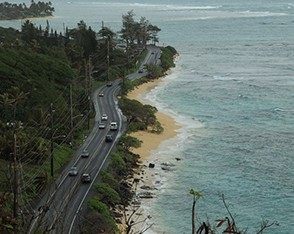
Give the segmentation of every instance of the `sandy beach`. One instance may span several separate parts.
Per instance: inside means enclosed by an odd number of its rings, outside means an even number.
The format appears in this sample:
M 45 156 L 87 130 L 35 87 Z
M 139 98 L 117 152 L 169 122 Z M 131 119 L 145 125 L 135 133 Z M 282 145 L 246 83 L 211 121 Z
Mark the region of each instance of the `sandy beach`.
M 142 162 L 150 155 L 150 152 L 158 147 L 162 141 L 169 139 L 177 135 L 177 131 L 181 126 L 177 124 L 173 118 L 169 115 L 160 111 L 155 114 L 158 120 L 164 129 L 164 131 L 160 134 L 149 133 L 144 131 L 141 131 L 130 134 L 143 142 L 140 148 L 136 149 L 133 149 L 133 152 L 140 155 Z M 159 84 L 163 78 L 158 79 L 141 85 L 136 88 L 127 95 L 128 98 L 137 100 L 144 104 L 153 104 L 151 103 L 147 103 L 144 96 Z
M 156 114 L 157 119 L 161 124 L 164 130 L 161 134 L 157 134 L 144 131 L 141 131 L 130 134 L 130 135 L 135 137 L 142 141 L 141 147 L 136 149 L 132 149 L 133 152 L 140 155 L 141 163 L 141 168 L 137 175 L 136 175 L 134 179 L 138 179 L 135 190 L 137 195 L 144 194 L 143 198 L 139 196 L 134 197 L 134 202 L 131 206 L 127 207 L 126 218 L 127 220 L 131 215 L 131 219 L 136 225 L 132 226 L 132 233 L 144 233 L 142 232 L 150 227 L 150 225 L 148 221 L 152 214 L 149 214 L 146 210 L 142 208 L 148 201 L 148 194 L 152 194 L 156 190 L 155 181 L 155 175 L 153 170 L 149 167 L 149 163 L 153 162 L 150 158 L 152 151 L 157 149 L 163 141 L 170 139 L 174 137 L 178 134 L 177 130 L 181 128 L 181 126 L 175 122 L 172 116 L 162 112 L 158 111 Z M 165 77 L 143 84 L 137 87 L 127 95 L 129 99 L 134 99 L 139 101 L 144 104 L 148 104 L 155 105 L 145 100 L 145 95 L 158 85 Z

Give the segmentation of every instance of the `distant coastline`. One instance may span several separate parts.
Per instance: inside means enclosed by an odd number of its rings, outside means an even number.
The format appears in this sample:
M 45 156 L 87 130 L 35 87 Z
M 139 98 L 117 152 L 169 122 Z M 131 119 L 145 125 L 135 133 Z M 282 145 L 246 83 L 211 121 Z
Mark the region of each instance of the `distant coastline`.
M 40 16 L 36 17 L 30 17 L 26 18 L 12 19 L 0 19 L 0 23 L 2 21 L 23 21 L 30 20 L 30 21 L 34 19 L 51 19 L 55 17 L 53 16 Z
M 28 8 L 25 3 L 20 4 L 8 3 L 9 2 L 0 3 L 0 21 L 15 20 L 22 20 L 36 18 L 40 18 L 53 17 L 54 7 L 52 7 L 52 3 L 50 2 L 40 2 L 40 1 L 36 3 L 32 0 L 31 4 Z

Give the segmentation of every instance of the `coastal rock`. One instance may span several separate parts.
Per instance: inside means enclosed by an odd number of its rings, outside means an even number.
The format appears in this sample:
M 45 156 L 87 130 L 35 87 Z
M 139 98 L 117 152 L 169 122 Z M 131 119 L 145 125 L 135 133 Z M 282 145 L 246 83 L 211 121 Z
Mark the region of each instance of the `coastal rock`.
M 161 169 L 167 171 L 171 171 L 176 169 L 172 168 L 175 167 L 175 164 L 173 164 L 169 162 L 163 162 L 165 163 L 161 163 Z
M 134 178 L 133 182 L 135 183 L 139 183 L 140 179 L 138 178 Z
M 175 165 L 175 164 L 168 162 L 165 162 L 161 163 L 161 165 L 170 167 L 174 167 Z
M 153 163 L 149 163 L 149 168 L 154 168 L 155 166 L 155 164 Z
M 140 198 L 149 199 L 155 197 L 153 196 L 155 195 L 150 192 L 142 192 L 138 194 L 139 199 Z
M 142 185 L 140 188 L 144 190 L 155 190 L 156 188 L 146 185 Z

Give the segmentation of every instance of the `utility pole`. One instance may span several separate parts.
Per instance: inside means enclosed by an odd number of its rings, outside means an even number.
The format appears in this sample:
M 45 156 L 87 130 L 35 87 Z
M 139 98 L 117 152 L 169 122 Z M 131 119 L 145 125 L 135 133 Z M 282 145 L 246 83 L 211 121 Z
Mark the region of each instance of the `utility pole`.
M 71 141 L 71 146 L 73 146 L 73 105 L 72 90 L 72 85 L 70 85 L 70 125 Z
M 109 60 L 109 45 L 110 37 L 108 34 L 107 39 L 107 81 L 109 81 L 109 65 L 110 67 Z
M 53 107 L 53 103 L 50 104 L 50 108 L 51 124 L 51 134 L 50 141 L 51 145 L 50 149 L 51 163 L 51 175 L 53 178 L 54 174 L 54 143 L 53 139 L 54 135 L 53 128 L 53 111 L 54 113 Z
M 87 117 L 88 124 L 87 122 L 88 126 L 88 131 L 90 128 L 90 116 L 91 106 L 91 102 L 90 93 L 88 93 L 88 119 Z
M 91 57 L 89 57 L 88 65 L 89 79 L 89 85 L 90 93 L 92 90 L 92 79 L 93 67 L 91 59 Z
M 87 117 L 88 124 L 87 122 L 88 126 L 88 129 L 90 129 L 90 121 L 91 105 L 91 97 L 90 97 L 92 89 L 92 72 L 93 68 L 91 60 L 91 57 L 89 57 L 88 64 L 88 68 L 87 66 L 88 72 L 88 80 L 89 78 L 88 85 L 88 119 Z
M 14 233 L 17 233 L 18 231 L 17 224 L 18 214 L 19 202 L 18 204 L 19 186 L 18 170 L 17 157 L 17 138 L 15 132 L 14 135 L 14 140 L 13 155 L 13 159 L 14 177 L 14 181 L 13 192 L 14 196 L 13 203 L 13 209 L 14 225 Z M 15 122 L 14 123 L 15 125 Z

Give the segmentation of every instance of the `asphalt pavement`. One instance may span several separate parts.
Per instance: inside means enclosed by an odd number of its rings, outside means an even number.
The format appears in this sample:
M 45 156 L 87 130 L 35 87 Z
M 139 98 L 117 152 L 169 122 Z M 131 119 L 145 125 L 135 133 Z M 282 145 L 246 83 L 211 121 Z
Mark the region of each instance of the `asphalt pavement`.
M 120 90 L 120 80 L 112 81 L 112 86 L 105 85 L 96 90 L 91 97 L 96 114 L 95 119 L 95 125 L 92 131 L 86 139 L 84 143 L 79 149 L 71 161 L 56 178 L 44 196 L 40 200 L 36 208 L 31 224 L 27 233 L 34 233 L 40 226 L 40 230 L 45 231 L 46 228 L 50 233 L 55 234 L 66 233 L 70 234 L 79 232 L 79 224 L 84 212 L 87 208 L 86 204 L 92 195 L 91 190 L 92 186 L 101 170 L 107 161 L 110 153 L 116 145 L 120 137 L 126 130 L 125 118 L 122 114 L 118 106 L 117 96 Z M 138 71 L 126 77 L 132 80 L 148 75 L 147 70 L 139 71 L 144 68 L 144 64 L 159 64 L 161 52 L 159 47 L 153 46 L 148 46 L 148 53 L 146 57 Z M 92 181 L 89 183 L 82 183 L 81 178 L 83 173 L 90 174 Z M 108 119 L 103 121 L 106 127 L 103 129 L 99 129 L 99 124 L 102 114 L 106 114 Z M 110 131 L 110 122 L 114 121 L 118 123 L 118 131 Z M 74 165 L 79 173 L 75 176 L 69 176 L 68 172 Z M 113 136 L 113 142 L 105 142 L 105 136 L 109 134 Z M 81 157 L 83 151 L 89 152 L 89 157 Z

